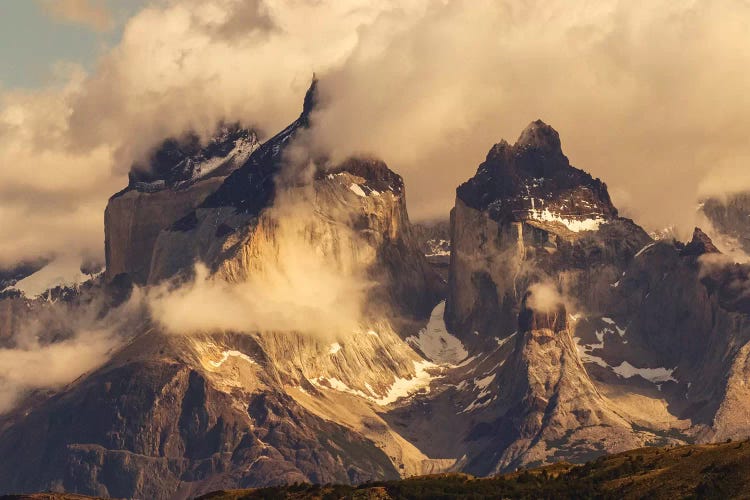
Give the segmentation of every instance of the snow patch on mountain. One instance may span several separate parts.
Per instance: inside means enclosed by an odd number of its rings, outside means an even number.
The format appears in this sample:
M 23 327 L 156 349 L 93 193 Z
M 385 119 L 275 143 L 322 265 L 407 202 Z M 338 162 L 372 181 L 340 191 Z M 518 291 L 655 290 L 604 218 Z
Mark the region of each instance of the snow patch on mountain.
M 670 225 L 661 229 L 652 231 L 649 232 L 649 236 L 656 241 L 663 240 L 667 241 L 673 239 L 677 239 L 677 231 L 675 225 Z
M 445 301 L 442 301 L 436 305 L 431 314 L 430 319 L 426 327 L 419 332 L 416 336 L 410 336 L 405 340 L 411 345 L 419 349 L 427 358 L 436 363 L 451 365 L 457 365 L 468 356 L 468 352 L 460 340 L 448 332 L 444 321 Z
M 512 334 L 507 337 L 500 339 L 497 337 L 495 337 L 496 342 L 499 348 L 503 346 L 513 338 L 514 338 L 517 333 L 518 332 L 513 332 Z
M 352 388 L 337 378 L 333 377 L 320 377 L 309 380 L 313 385 L 319 388 L 326 389 L 330 389 L 351 394 L 365 399 L 379 406 L 386 406 L 411 395 L 418 392 L 424 392 L 428 393 L 430 389 L 430 383 L 435 377 L 428 370 L 437 368 L 438 366 L 428 360 L 414 361 L 415 374 L 408 378 L 396 378 L 384 395 L 378 398 L 374 390 L 368 384 L 367 388 L 373 395 L 367 394 L 360 390 Z
M 412 378 L 397 378 L 391 386 L 385 396 L 379 399 L 375 400 L 375 403 L 381 406 L 385 406 L 419 391 L 428 392 L 430 383 L 435 377 L 428 372 L 430 368 L 435 369 L 436 365 L 426 360 L 414 362 L 415 374 Z
M 440 257 L 450 256 L 450 241 L 443 239 L 431 239 L 426 242 L 425 245 L 427 248 L 427 252 L 425 252 L 425 257 L 435 257 L 442 256 Z
M 473 401 L 458 413 L 467 413 L 486 406 L 492 402 L 497 398 L 497 394 L 491 397 L 492 391 L 488 386 L 495 380 L 496 376 L 495 372 L 484 377 L 472 379 L 475 390 L 479 390 L 479 392 Z M 463 387 L 465 388 L 465 383 Z
M 593 363 L 610 370 L 622 378 L 627 379 L 638 376 L 654 384 L 659 384 L 670 381 L 679 382 L 673 376 L 674 368 L 670 369 L 662 367 L 652 368 L 637 368 L 627 361 L 624 361 L 616 366 L 612 366 L 602 358 L 591 353 L 595 349 L 604 349 L 604 338 L 600 332 L 596 332 L 597 339 L 601 342 L 598 344 L 591 344 L 585 345 L 580 343 L 580 338 L 575 337 L 575 343 L 582 360 L 585 363 Z
M 190 182 L 204 178 L 219 167 L 229 162 L 234 166 L 238 166 L 245 162 L 249 157 L 259 146 L 258 141 L 242 138 L 235 142 L 234 148 L 225 156 L 213 157 L 201 162 L 193 168 L 194 175 Z M 193 161 L 189 159 L 187 161 Z
M 80 257 L 74 256 L 62 256 L 55 259 L 45 266 L 36 272 L 17 282 L 10 289 L 16 289 L 24 293 L 27 298 L 34 298 L 38 297 L 48 290 L 57 286 L 65 286 L 74 287 L 91 278 L 80 271 L 81 261 Z
M 366 394 L 360 390 L 353 389 L 336 377 L 325 377 L 321 376 L 316 379 L 310 379 L 311 384 L 319 388 L 329 388 L 337 391 L 351 394 L 372 401 L 375 399 L 370 395 Z
M 193 347 L 198 355 L 202 365 L 211 371 L 222 366 L 225 362 L 231 358 L 236 358 L 241 359 L 252 365 L 257 365 L 256 361 L 246 354 L 240 351 L 233 349 L 225 349 L 213 342 L 199 339 L 193 339 L 192 342 Z
M 487 406 L 495 400 L 498 396 L 493 396 L 492 398 L 482 399 L 480 396 L 476 399 L 463 410 L 459 413 L 467 413 Z
M 561 215 L 551 212 L 546 206 L 543 210 L 532 208 L 529 212 L 529 218 L 542 222 L 547 222 L 558 223 L 563 225 L 572 232 L 591 231 L 595 231 L 599 229 L 600 225 L 607 221 L 597 214 L 593 217 L 585 219 L 579 219 L 567 218 Z
M 612 368 L 614 372 L 624 378 L 630 378 L 637 375 L 653 383 L 661 383 L 669 381 L 678 382 L 673 376 L 674 369 L 669 369 L 661 367 L 657 368 L 637 368 L 625 361 L 618 366 Z
M 657 244 L 654 242 L 646 245 L 637 252 L 634 257 L 638 257 L 645 253 L 648 250 Z
M 486 389 L 489 384 L 496 378 L 496 374 L 493 373 L 481 379 L 475 379 L 474 381 L 474 385 L 478 388 L 482 390 Z
M 352 192 L 358 196 L 362 197 L 366 197 L 365 193 L 359 185 L 355 183 L 352 183 L 349 187 L 349 188 Z
M 256 364 L 254 360 L 247 355 L 239 351 L 235 350 L 226 350 L 222 352 L 222 358 L 218 361 L 209 361 L 210 365 L 217 368 L 223 365 L 230 357 L 234 357 L 242 359 L 252 364 Z

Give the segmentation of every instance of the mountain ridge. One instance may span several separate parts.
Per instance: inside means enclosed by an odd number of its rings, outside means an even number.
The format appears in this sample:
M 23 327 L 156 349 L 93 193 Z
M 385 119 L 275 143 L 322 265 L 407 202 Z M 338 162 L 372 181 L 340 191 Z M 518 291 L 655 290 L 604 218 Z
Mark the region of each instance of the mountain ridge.
M 620 217 L 603 182 L 570 165 L 555 129 L 538 120 L 528 126 L 513 146 L 504 141 L 493 146 L 473 177 L 458 187 L 449 227 L 416 231 L 408 217 L 403 179 L 379 159 L 359 155 L 332 166 L 326 158 L 307 158 L 304 165 L 291 164 L 285 152 L 306 127 L 315 104 L 314 80 L 297 120 L 240 160 L 203 175 L 198 158 L 234 159 L 235 143 L 251 133 L 234 127 L 219 133 L 210 153 L 188 138 L 186 147 L 168 141 L 151 174 L 134 174 L 126 189 L 112 197 L 105 213 L 107 274 L 78 290 L 63 293 L 68 315 L 93 307 L 101 320 L 142 298 L 137 315 L 126 318 L 108 360 L 55 391 L 35 393 L 0 420 L 0 451 L 10 458 L 0 465 L 0 482 L 17 491 L 52 489 L 123 497 L 186 498 L 217 489 L 303 482 L 358 483 L 444 471 L 488 475 L 561 460 L 584 462 L 596 456 L 652 444 L 678 444 L 735 438 L 748 432 L 741 419 L 749 411 L 744 386 L 750 337 L 745 289 L 750 267 L 727 264 L 710 238 L 697 227 L 690 243 L 654 239 L 630 219 Z M 17 326 L 54 306 L 20 296 L 0 300 L 0 337 L 13 347 Z M 189 323 L 192 313 L 220 313 L 229 301 L 243 320 L 218 330 Z M 64 341 L 76 332 L 48 330 L 41 340 L 49 345 Z M 450 231 L 449 255 L 425 257 Z M 258 302 L 271 295 L 276 304 Z

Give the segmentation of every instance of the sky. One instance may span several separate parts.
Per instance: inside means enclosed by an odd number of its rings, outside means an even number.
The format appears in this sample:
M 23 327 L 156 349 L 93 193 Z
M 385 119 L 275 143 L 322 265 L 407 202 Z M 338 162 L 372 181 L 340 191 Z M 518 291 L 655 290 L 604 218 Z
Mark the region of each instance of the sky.
M 458 185 L 472 175 L 493 144 L 505 139 L 512 143 L 528 123 L 540 118 L 557 129 L 570 162 L 605 180 L 620 211 L 650 230 L 673 225 L 687 238 L 697 220 L 696 206 L 701 198 L 750 188 L 748 127 L 750 123 L 750 43 L 750 3 L 745 0 L 545 0 L 131 0 L 1 0 L 0 5 L 0 267 L 41 256 L 91 259 L 103 256 L 103 214 L 108 198 L 126 184 L 129 166 L 165 138 L 192 129 L 206 137 L 219 120 L 238 121 L 269 136 L 296 118 L 313 71 L 320 77 L 321 105 L 314 117 L 308 145 L 340 159 L 355 153 L 378 156 L 405 178 L 409 211 L 413 220 L 447 218 Z
M 0 88 L 33 88 L 53 84 L 56 79 L 55 65 L 77 63 L 91 70 L 97 58 L 118 42 L 125 21 L 145 4 L 147 0 L 101 0 L 75 1 L 59 0 L 57 8 L 44 1 L 30 0 L 3 0 L 0 4 Z M 86 12 L 94 13 L 87 16 Z

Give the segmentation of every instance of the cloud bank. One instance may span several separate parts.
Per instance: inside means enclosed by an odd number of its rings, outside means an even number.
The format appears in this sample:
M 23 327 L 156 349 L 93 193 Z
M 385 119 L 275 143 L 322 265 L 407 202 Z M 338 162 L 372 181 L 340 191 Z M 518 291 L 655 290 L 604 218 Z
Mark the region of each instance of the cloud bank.
M 134 331 L 138 331 L 134 325 L 141 321 L 145 311 L 141 293 L 137 290 L 129 301 L 101 316 L 101 297 L 82 305 L 72 305 L 65 302 L 38 304 L 23 316 L 17 330 L 2 332 L 9 336 L 2 339 L 0 350 L 0 414 L 10 411 L 30 391 L 41 389 L 57 389 L 104 364 Z
M 529 308 L 533 310 L 545 313 L 552 313 L 558 311 L 561 305 L 565 303 L 556 286 L 550 282 L 539 282 L 529 286 L 528 290 L 529 294 L 526 303 Z
M 84 373 L 97 367 L 105 362 L 110 351 L 120 345 L 119 339 L 108 330 L 81 330 L 70 340 L 44 345 L 31 341 L 26 343 L 20 348 L 0 349 L 0 415 L 13 408 L 24 393 L 29 390 L 47 388 L 57 388 L 71 382 Z
M 570 162 L 607 181 L 616 204 L 649 229 L 675 224 L 687 235 L 694 225 L 696 200 L 703 195 L 750 188 L 746 165 L 750 150 L 746 137 L 750 104 L 745 95 L 750 79 L 746 27 L 750 19 L 750 4 L 741 0 L 621 2 L 486 0 L 394 1 L 186 0 L 155 2 L 128 20 L 120 43 L 102 56 L 92 73 L 61 63 L 58 84 L 46 89 L 0 91 L 0 265 L 59 252 L 101 256 L 103 244 L 102 216 L 107 197 L 125 185 L 128 166 L 164 138 L 191 129 L 207 134 L 219 119 L 241 122 L 271 135 L 295 118 L 312 71 L 319 75 L 324 106 L 314 117 L 313 137 L 317 145 L 338 155 L 375 153 L 406 178 L 412 219 L 447 217 L 457 184 L 471 176 L 491 146 L 502 138 L 515 139 L 527 123 L 540 117 L 559 131 Z

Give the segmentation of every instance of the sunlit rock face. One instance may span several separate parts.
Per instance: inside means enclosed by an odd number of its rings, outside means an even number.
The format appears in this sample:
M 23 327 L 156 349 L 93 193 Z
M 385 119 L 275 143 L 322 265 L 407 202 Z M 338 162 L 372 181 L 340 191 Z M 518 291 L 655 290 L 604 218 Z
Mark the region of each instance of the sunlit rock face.
M 254 273 L 262 273 L 266 267 L 284 264 L 286 237 L 300 238 L 299 242 L 328 265 L 347 275 L 361 273 L 373 279 L 372 295 L 379 301 L 387 301 L 403 313 L 426 317 L 440 294 L 440 281 L 420 254 L 413 239 L 406 211 L 403 182 L 380 161 L 367 159 L 351 159 L 337 168 L 317 173 L 309 185 L 285 187 L 279 207 L 255 215 L 238 212 L 231 206 L 199 207 L 185 218 L 185 225 L 180 221 L 159 235 L 155 246 L 150 281 L 155 283 L 187 269 L 197 260 L 204 262 L 224 279 L 234 282 L 242 281 Z
M 189 270 L 198 261 L 205 263 L 218 276 L 230 282 L 239 282 L 270 267 L 285 265 L 286 237 L 301 238 L 294 246 L 302 246 L 320 259 L 323 265 L 347 276 L 362 275 L 370 281 L 368 306 L 375 312 L 392 316 L 395 320 L 426 319 L 443 292 L 442 280 L 428 265 L 413 236 L 407 213 L 404 181 L 381 161 L 369 158 L 351 158 L 338 165 L 324 165 L 314 158 L 307 163 L 290 161 L 286 155 L 287 147 L 307 128 L 314 101 L 315 81 L 306 96 L 302 114 L 288 127 L 262 145 L 242 166 L 229 175 L 219 188 L 194 209 L 159 233 L 154 245 L 148 282 L 156 283 Z
M 485 339 L 495 337 L 503 338 L 513 333 L 521 299 L 528 285 L 551 275 L 560 281 L 566 294 L 581 298 L 594 307 L 624 266 L 650 239 L 644 231 L 627 219 L 620 218 L 610 200 L 605 184 L 581 170 L 572 167 L 562 152 L 557 131 L 537 120 L 524 130 L 514 146 L 502 141 L 491 149 L 476 175 L 457 189 L 456 204 L 451 215 L 452 254 L 447 319 L 453 330 L 464 338 Z
M 154 333 L 136 338 L 104 367 L 45 403 L 29 409 L 28 414 L 1 433 L 0 448 L 9 457 L 0 467 L 3 491 L 35 491 L 52 489 L 122 498 L 187 498 L 219 488 L 265 485 L 299 481 L 332 482 L 359 482 L 378 477 L 399 477 L 389 458 L 370 441 L 347 428 L 309 412 L 287 395 L 278 381 L 279 373 L 250 336 L 191 338 Z
M 202 262 L 224 279 L 234 282 L 245 280 L 249 274 L 262 271 L 263 266 L 276 266 L 279 259 L 279 227 L 304 234 L 302 243 L 343 274 L 360 273 L 373 281 L 370 305 L 391 308 L 394 316 L 426 318 L 442 293 L 444 285 L 419 254 L 407 216 L 403 180 L 381 161 L 368 158 L 352 158 L 339 165 L 299 165 L 287 160 L 285 152 L 294 139 L 307 128 L 314 105 L 316 81 L 306 95 L 302 113 L 298 119 L 259 147 L 254 133 L 237 127 L 222 127 L 206 146 L 200 146 L 197 137 L 188 136 L 180 140 L 169 140 L 153 153 L 149 165 L 133 167 L 128 188 L 112 197 L 105 213 L 107 280 L 126 272 L 135 284 L 155 284 L 179 274 L 189 273 L 196 262 Z M 281 196 L 281 206 L 273 207 Z

